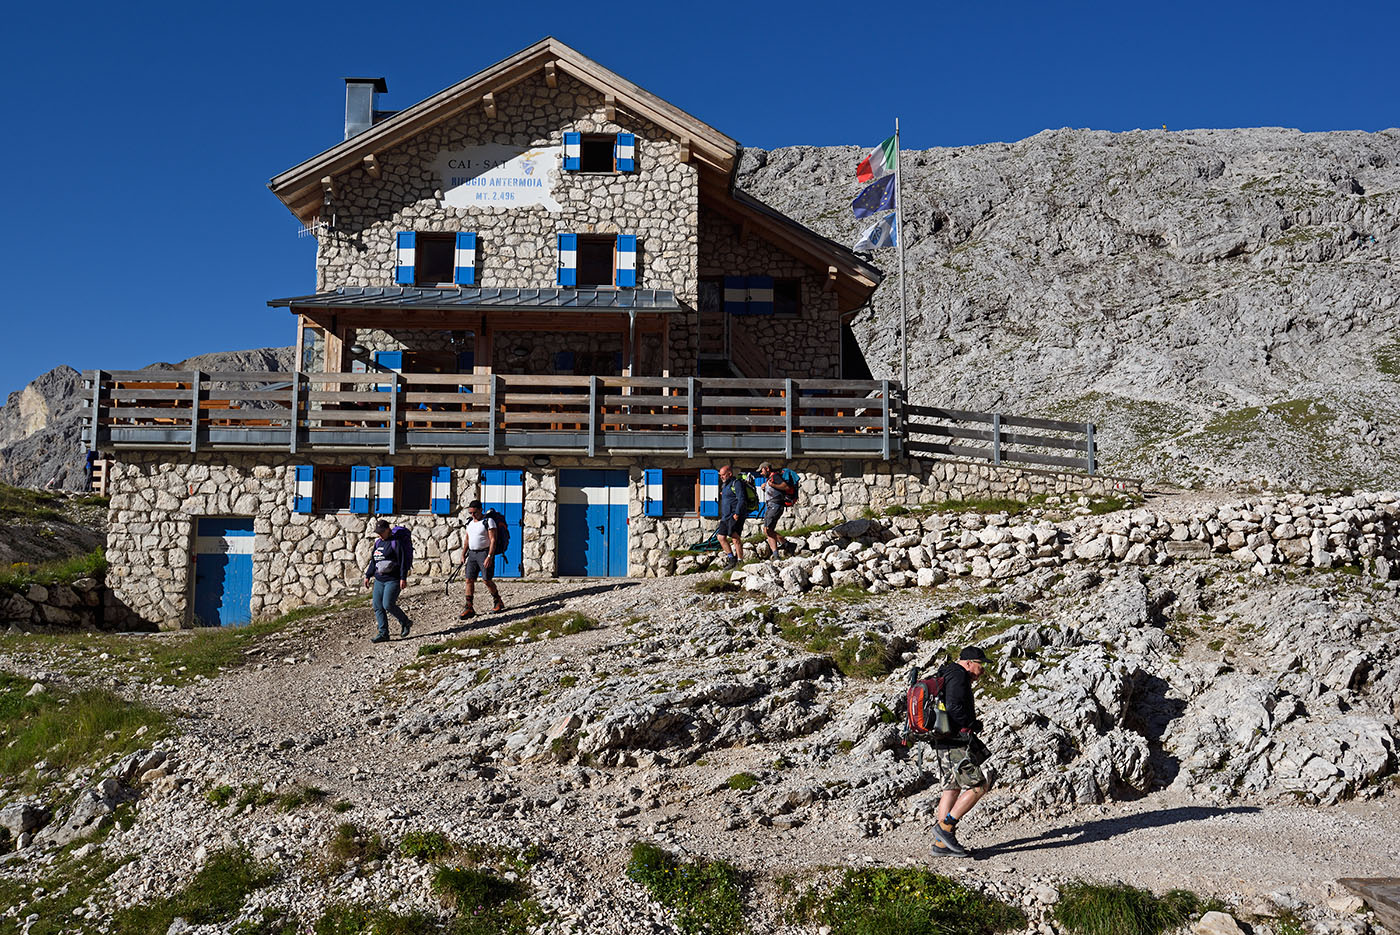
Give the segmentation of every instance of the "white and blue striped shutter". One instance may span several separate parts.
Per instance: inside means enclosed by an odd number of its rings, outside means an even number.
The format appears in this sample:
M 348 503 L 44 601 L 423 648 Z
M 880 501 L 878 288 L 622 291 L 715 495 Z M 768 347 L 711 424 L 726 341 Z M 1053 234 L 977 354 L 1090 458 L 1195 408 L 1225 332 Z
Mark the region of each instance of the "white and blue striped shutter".
M 581 132 L 566 132 L 562 135 L 564 139 L 563 152 L 563 167 L 565 171 L 580 171 L 581 141 Z
M 394 468 L 390 466 L 377 466 L 376 471 L 376 484 L 375 513 L 383 515 L 394 513 Z
M 475 281 L 476 249 L 477 236 L 475 232 L 458 232 L 456 236 L 455 257 L 455 273 L 454 282 L 458 285 L 474 285 Z
M 617 172 L 635 172 L 635 135 L 630 133 L 617 133 L 615 148 L 615 164 Z
M 662 469 L 645 469 L 644 473 L 645 485 L 645 516 L 661 516 L 663 512 L 663 492 Z
M 772 276 L 750 276 L 747 280 L 748 302 L 748 314 L 757 315 L 774 315 L 774 282 Z
M 624 234 L 617 237 L 617 258 L 616 285 L 620 287 L 636 287 L 636 277 L 637 241 L 636 235 L 628 235 Z
M 450 513 L 451 505 L 451 472 L 449 467 L 441 466 L 434 469 L 431 484 L 431 513 L 439 515 L 446 515 Z
M 719 517 L 719 478 L 717 470 L 711 469 L 702 469 L 699 473 L 699 481 L 700 515 L 706 517 Z
M 744 277 L 726 276 L 724 280 L 723 298 L 724 302 L 724 311 L 729 314 L 742 315 L 747 313 L 748 292 L 747 281 Z
M 376 351 L 373 355 L 374 362 L 382 369 L 396 373 L 402 373 L 403 361 L 403 351 Z M 376 384 L 375 392 L 390 392 L 395 388 L 391 382 L 384 384 Z
M 356 514 L 369 514 L 369 493 L 371 468 L 367 466 L 352 466 L 350 470 L 350 512 Z
M 416 236 L 414 231 L 399 231 L 396 235 L 397 257 L 395 283 L 403 285 L 413 285 L 415 281 L 415 267 L 416 257 L 415 248 Z
M 295 473 L 294 512 L 310 514 L 313 510 L 313 489 L 314 469 L 312 465 L 296 465 Z
M 558 271 L 558 285 L 563 286 L 577 286 L 577 235 L 572 233 L 559 233 L 558 238 L 559 266 Z

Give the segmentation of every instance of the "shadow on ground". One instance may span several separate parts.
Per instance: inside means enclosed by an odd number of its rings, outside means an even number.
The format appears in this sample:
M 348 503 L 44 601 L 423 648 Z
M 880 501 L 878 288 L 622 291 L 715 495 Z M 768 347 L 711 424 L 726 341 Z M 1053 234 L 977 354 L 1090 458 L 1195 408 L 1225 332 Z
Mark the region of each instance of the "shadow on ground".
M 977 857 L 1001 856 L 1014 853 L 1054 849 L 1103 841 L 1136 831 L 1205 820 L 1216 817 L 1260 813 L 1262 809 L 1251 806 L 1220 807 L 1184 806 L 1062 826 L 1039 835 L 1015 839 L 997 844 L 985 845 L 977 849 Z
M 612 581 L 608 583 L 580 587 L 569 590 L 553 592 L 519 604 L 513 604 L 510 598 L 510 584 L 498 582 L 507 609 L 498 613 L 478 611 L 476 616 L 460 623 L 430 632 L 415 634 L 421 638 L 436 638 L 526 620 L 532 617 L 563 610 L 567 602 L 574 599 L 636 586 L 640 582 L 630 581 Z M 475 599 L 477 608 L 490 607 L 491 597 L 485 588 L 479 585 Z

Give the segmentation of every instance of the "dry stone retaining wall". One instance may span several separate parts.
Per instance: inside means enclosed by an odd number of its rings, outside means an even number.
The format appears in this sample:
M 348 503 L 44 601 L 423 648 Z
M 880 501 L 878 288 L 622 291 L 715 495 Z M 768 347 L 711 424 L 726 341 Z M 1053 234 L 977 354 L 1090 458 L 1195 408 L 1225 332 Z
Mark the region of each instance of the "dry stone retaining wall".
M 0 624 L 18 625 L 27 630 L 68 629 L 75 628 L 96 629 L 103 625 L 102 601 L 103 589 L 102 582 L 95 578 L 81 578 L 69 583 L 48 585 L 32 584 L 22 593 L 0 594 Z

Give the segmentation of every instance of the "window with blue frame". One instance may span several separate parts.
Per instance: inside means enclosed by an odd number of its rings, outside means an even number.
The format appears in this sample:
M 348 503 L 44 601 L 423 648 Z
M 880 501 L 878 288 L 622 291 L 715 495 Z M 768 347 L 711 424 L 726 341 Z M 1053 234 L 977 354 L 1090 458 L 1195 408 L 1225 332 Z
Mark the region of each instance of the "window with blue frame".
M 431 468 L 385 466 L 315 466 L 307 464 L 296 466 L 294 475 L 293 510 L 299 513 L 315 512 L 389 515 L 422 514 L 450 515 L 453 511 L 451 469 L 445 466 Z

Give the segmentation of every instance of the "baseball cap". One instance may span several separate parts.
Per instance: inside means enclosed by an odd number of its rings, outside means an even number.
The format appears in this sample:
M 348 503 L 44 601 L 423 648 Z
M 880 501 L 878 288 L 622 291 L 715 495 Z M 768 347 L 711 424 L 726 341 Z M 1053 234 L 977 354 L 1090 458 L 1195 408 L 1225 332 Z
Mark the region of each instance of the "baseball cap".
M 380 519 L 376 524 L 374 530 L 376 534 L 389 530 L 392 526 L 388 521 Z
M 987 661 L 985 653 L 980 647 L 973 646 L 963 648 L 958 657 L 960 661 L 976 661 L 985 663 Z

